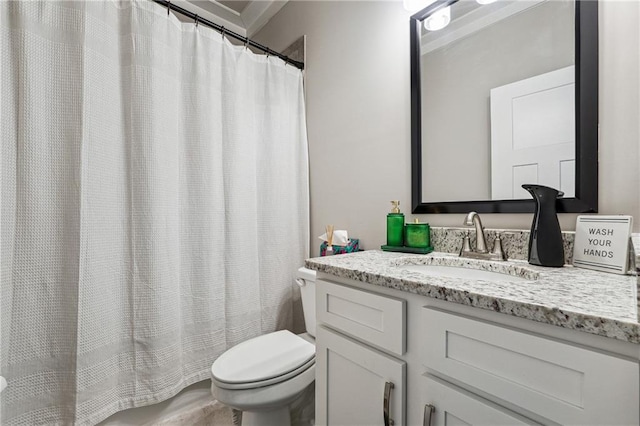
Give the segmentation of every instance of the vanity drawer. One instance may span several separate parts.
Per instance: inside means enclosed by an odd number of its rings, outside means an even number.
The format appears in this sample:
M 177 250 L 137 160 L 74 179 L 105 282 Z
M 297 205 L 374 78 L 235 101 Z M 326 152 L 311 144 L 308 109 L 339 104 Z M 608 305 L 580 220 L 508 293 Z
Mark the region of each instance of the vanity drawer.
M 405 330 L 406 316 L 406 301 L 377 294 L 324 280 L 317 280 L 316 285 L 317 320 L 318 324 L 324 324 L 364 342 L 398 355 L 404 355 L 406 348 Z
M 423 308 L 424 344 L 423 364 L 434 374 L 443 375 L 483 392 L 562 424 L 614 424 L 623 425 L 638 424 L 640 415 L 638 407 L 639 393 L 639 368 L 637 362 L 527 333 L 456 315 L 432 308 Z

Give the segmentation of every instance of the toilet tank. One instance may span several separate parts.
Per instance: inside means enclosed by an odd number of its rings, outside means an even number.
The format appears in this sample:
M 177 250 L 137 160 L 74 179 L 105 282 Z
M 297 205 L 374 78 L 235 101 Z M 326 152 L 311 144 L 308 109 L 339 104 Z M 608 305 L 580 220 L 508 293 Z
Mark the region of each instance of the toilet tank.
M 315 289 L 316 271 L 302 267 L 298 269 L 296 276 L 296 281 L 300 288 L 306 329 L 306 331 L 315 338 L 316 332 L 316 318 Z

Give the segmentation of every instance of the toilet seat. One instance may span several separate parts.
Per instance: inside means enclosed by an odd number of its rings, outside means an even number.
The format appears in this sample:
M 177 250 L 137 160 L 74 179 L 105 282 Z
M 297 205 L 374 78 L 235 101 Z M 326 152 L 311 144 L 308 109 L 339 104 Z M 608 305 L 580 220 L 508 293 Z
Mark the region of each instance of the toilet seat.
M 301 366 L 285 374 L 265 380 L 252 382 L 240 383 L 235 383 L 223 382 L 213 377 L 212 382 L 220 388 L 230 390 L 240 390 L 253 389 L 277 384 L 288 380 L 291 378 L 299 375 L 306 370 L 315 365 L 315 357 Z
M 248 340 L 230 349 L 224 353 L 213 363 L 211 370 L 213 382 L 221 388 L 233 390 L 250 389 L 276 384 L 289 379 L 303 372 L 315 364 L 315 345 L 304 339 L 286 330 L 282 330 Z

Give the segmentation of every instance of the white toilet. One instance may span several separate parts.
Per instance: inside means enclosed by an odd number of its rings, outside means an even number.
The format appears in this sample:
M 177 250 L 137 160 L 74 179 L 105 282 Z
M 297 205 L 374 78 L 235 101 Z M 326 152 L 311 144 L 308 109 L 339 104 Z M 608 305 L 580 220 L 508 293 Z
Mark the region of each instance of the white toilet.
M 296 281 L 300 287 L 307 334 L 296 335 L 286 330 L 282 330 L 257 337 L 238 344 L 225 352 L 211 366 L 212 379 L 212 393 L 215 399 L 226 405 L 243 412 L 242 426 L 291 425 L 289 406 L 315 379 L 315 284 L 316 272 L 305 268 L 299 268 Z

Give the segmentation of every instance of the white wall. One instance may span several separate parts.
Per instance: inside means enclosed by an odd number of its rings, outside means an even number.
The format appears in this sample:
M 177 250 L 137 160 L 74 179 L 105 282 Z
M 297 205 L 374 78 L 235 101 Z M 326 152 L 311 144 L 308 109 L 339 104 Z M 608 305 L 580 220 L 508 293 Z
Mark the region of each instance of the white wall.
M 283 49 L 303 34 L 307 34 L 306 84 L 311 183 L 311 221 L 312 237 L 321 235 L 325 224 L 333 224 L 339 229 L 347 228 L 352 236 L 360 238 L 366 249 L 376 248 L 386 240 L 385 216 L 390 209 L 390 200 L 399 199 L 408 220 L 413 217 L 410 213 L 410 146 L 409 13 L 404 10 L 400 1 L 306 1 L 292 0 L 253 38 L 277 50 Z M 603 0 L 600 6 L 600 195 L 599 212 L 605 214 L 631 214 L 636 218 L 635 231 L 640 231 L 640 65 L 640 5 L 638 1 Z M 532 214 L 483 214 L 483 223 L 490 228 L 529 229 Z M 433 226 L 461 226 L 464 214 L 419 215 L 420 221 L 427 221 Z M 562 214 L 560 220 L 564 230 L 575 229 L 575 214 Z M 312 243 L 312 254 L 317 256 L 318 244 Z

